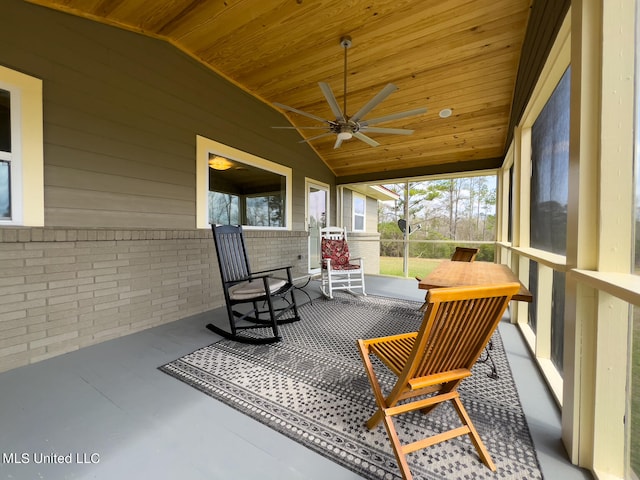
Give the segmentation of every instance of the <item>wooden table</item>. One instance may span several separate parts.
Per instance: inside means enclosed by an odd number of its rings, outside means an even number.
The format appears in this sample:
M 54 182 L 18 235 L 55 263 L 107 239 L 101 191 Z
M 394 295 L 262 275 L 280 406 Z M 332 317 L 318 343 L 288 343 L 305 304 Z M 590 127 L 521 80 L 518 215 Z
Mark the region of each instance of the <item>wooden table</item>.
M 419 282 L 419 288 L 426 290 L 441 287 L 468 286 L 505 283 L 514 282 L 519 282 L 519 280 L 507 265 L 479 261 L 469 262 L 443 261 L 439 266 Z M 521 287 L 518 293 L 511 298 L 514 300 L 532 302 L 533 297 L 530 291 L 520 282 Z

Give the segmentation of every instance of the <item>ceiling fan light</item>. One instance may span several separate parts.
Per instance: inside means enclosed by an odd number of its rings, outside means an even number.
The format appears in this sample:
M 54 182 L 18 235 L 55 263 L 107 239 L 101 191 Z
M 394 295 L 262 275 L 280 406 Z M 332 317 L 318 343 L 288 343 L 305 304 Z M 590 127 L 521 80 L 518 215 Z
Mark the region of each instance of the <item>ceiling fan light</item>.
M 209 159 L 208 163 L 209 167 L 213 169 L 222 171 L 230 169 L 234 165 L 231 161 L 223 157 L 217 156 Z
M 352 132 L 348 131 L 342 131 L 338 133 L 338 139 L 342 140 L 342 141 L 351 139 L 353 136 Z

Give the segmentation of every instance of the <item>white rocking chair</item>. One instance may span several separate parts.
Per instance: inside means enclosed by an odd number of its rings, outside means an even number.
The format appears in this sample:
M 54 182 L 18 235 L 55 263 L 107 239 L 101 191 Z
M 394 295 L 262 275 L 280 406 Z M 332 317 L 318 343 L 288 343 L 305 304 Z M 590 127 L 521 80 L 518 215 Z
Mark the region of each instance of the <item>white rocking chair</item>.
M 364 266 L 362 258 L 350 258 L 349 250 L 345 230 L 338 227 L 328 227 L 320 229 L 322 262 L 321 275 L 321 288 L 323 295 L 333 300 L 334 290 L 347 290 L 352 294 L 354 289 L 359 290 L 365 295 Z

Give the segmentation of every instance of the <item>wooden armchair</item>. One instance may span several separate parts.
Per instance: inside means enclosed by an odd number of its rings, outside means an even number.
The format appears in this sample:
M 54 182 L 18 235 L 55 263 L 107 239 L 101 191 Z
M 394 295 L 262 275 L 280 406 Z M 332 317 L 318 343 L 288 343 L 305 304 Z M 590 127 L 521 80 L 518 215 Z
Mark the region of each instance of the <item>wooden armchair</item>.
M 452 253 L 451 261 L 470 262 L 474 262 L 479 250 L 478 248 L 461 247 L 457 246 L 453 254 Z M 428 291 L 425 297 L 425 301 L 419 310 L 423 312 L 425 311 L 427 304 Z M 422 281 L 420 277 L 415 277 L 418 282 Z
M 241 342 L 259 344 L 279 341 L 278 325 L 300 320 L 298 309 L 293 292 L 293 284 L 290 266 L 271 269 L 252 273 L 246 250 L 242 227 L 229 225 L 218 226 L 212 225 L 213 236 L 219 265 L 230 330 L 226 330 L 211 323 L 206 325 L 206 328 L 224 337 Z M 242 330 L 264 328 L 271 328 L 272 333 L 269 337 L 241 335 Z M 281 276 L 286 276 L 286 280 L 271 276 L 278 271 Z M 282 318 L 289 310 L 293 313 L 292 317 Z M 240 305 L 249 305 L 249 311 L 246 307 L 241 310 L 236 307 Z M 274 304 L 279 298 L 283 306 L 277 307 Z
M 366 424 L 369 429 L 374 428 L 380 421 L 384 423 L 404 480 L 413 478 L 405 458 L 407 454 L 462 435 L 469 435 L 482 461 L 492 470 L 497 470 L 487 450 L 460 400 L 457 388 L 463 379 L 471 375 L 471 369 L 493 334 L 511 298 L 520 288 L 519 282 L 501 285 L 447 288 L 434 289 L 428 293 L 428 305 L 419 331 L 411 333 L 358 341 L 358 347 L 368 377 L 372 387 L 378 409 Z M 439 404 L 451 400 L 462 424 L 460 427 L 415 442 L 403 444 L 396 430 L 393 417 L 419 410 L 426 414 Z M 379 383 L 371 360 L 370 355 L 378 357 L 387 368 L 397 376 L 397 381 L 391 391 L 385 396 Z
M 462 247 L 457 246 L 451 258 L 451 261 L 474 262 L 479 250 L 478 248 L 474 248 Z

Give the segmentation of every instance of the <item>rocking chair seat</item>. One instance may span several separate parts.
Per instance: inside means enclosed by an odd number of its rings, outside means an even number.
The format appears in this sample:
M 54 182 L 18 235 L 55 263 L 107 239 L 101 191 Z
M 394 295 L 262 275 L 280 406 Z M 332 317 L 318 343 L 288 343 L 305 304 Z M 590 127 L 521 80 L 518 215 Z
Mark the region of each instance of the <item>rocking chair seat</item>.
M 348 263 L 350 264 L 342 264 L 334 265 L 336 264 L 331 264 L 331 270 L 357 270 L 361 268 L 361 266 L 359 265 Z
M 255 299 L 259 297 L 265 296 L 265 291 L 264 284 L 261 278 L 239 283 L 229 288 L 229 295 L 231 300 L 240 300 Z M 282 279 L 272 278 L 271 277 L 267 279 L 269 287 L 269 293 L 272 295 L 277 293 L 281 289 L 287 285 L 286 281 Z

